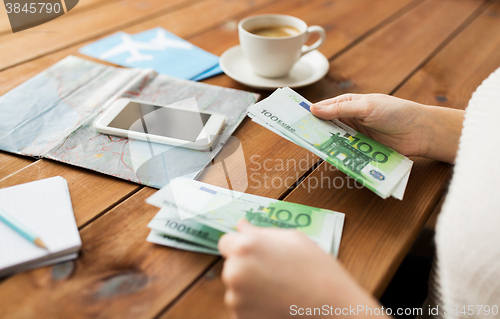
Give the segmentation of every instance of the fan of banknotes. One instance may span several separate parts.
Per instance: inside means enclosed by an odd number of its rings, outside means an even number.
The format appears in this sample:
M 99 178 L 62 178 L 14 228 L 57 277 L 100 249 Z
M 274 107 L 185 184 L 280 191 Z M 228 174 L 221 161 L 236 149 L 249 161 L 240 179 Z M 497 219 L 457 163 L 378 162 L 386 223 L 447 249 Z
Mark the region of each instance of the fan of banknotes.
M 190 251 L 218 255 L 217 245 L 220 238 L 227 232 L 234 232 L 239 221 L 244 219 L 257 226 L 295 229 L 303 233 L 318 244 L 325 251 L 337 257 L 341 238 L 345 215 L 341 213 L 239 192 L 179 177 L 147 199 L 147 203 L 162 208 L 147 226 L 152 229 L 147 239 L 149 242 Z
M 390 196 L 402 200 L 413 162 L 401 154 L 352 129 L 352 128 L 337 120 L 322 120 L 311 114 L 310 109 L 311 103 L 290 88 L 286 87 L 277 90 L 267 98 L 249 108 L 249 116 L 255 122 L 298 145 L 303 147 L 327 161 L 384 199 Z

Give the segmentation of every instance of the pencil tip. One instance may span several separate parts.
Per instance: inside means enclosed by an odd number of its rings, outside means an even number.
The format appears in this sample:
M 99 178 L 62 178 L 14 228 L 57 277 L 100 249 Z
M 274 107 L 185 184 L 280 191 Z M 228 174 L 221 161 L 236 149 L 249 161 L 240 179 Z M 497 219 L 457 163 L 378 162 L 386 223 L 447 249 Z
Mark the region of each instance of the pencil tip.
M 35 245 L 36 245 L 41 248 L 48 250 L 48 249 L 41 239 L 39 238 L 38 238 L 34 240 Z

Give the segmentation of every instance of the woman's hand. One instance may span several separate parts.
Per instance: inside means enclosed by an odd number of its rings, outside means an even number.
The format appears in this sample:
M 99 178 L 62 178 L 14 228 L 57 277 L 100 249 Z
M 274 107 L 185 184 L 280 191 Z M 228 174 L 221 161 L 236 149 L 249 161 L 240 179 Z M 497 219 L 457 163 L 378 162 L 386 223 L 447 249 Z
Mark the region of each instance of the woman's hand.
M 333 257 L 325 253 L 312 241 L 304 235 L 294 230 L 256 227 L 246 222 L 238 224 L 239 232 L 226 234 L 219 240 L 219 250 L 226 259 L 222 274 L 222 279 L 226 287 L 225 302 L 234 318 L 257 318 L 261 319 L 268 318 L 277 319 L 304 312 L 308 308 L 319 308 L 325 312 L 350 306 L 367 305 L 374 309 L 379 306 L 376 301 L 360 288 Z
M 315 104 L 311 107 L 311 111 L 315 116 L 325 119 L 339 119 L 365 135 L 407 156 L 421 156 L 446 162 L 453 163 L 458 149 L 458 143 L 461 133 L 464 111 L 441 107 L 429 106 L 383 94 L 346 94 L 322 101 Z

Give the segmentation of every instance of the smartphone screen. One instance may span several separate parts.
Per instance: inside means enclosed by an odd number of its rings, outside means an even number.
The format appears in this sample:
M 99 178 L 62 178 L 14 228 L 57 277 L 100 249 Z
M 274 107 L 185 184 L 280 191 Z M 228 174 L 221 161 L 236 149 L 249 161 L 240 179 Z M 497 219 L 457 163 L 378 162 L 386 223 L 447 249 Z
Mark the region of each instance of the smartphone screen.
M 108 125 L 110 127 L 161 136 L 194 142 L 201 132 L 210 117 L 211 114 L 194 112 L 192 111 L 175 109 L 148 104 L 133 102 L 129 102 L 123 109 Z

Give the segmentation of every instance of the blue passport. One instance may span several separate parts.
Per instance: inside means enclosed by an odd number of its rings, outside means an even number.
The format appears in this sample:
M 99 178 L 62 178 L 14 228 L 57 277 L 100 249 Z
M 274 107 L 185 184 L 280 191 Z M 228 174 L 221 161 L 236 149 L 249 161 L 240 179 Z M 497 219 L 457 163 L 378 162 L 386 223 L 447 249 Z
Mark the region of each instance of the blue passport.
M 184 79 L 195 80 L 200 80 L 223 72 L 218 65 L 219 57 L 203 50 L 183 39 L 159 27 L 147 31 L 132 35 L 123 32 L 119 32 L 90 44 L 81 48 L 79 52 L 86 55 L 123 66 L 137 68 L 151 68 L 160 73 Z

